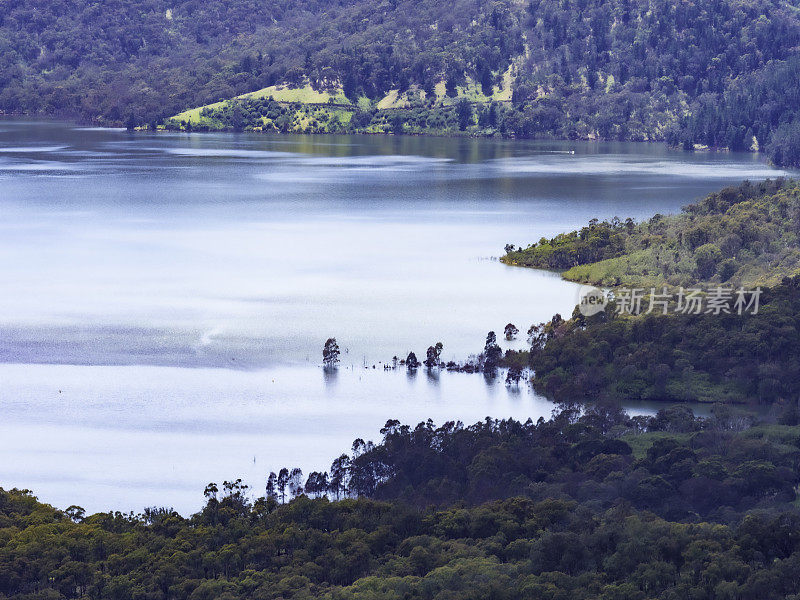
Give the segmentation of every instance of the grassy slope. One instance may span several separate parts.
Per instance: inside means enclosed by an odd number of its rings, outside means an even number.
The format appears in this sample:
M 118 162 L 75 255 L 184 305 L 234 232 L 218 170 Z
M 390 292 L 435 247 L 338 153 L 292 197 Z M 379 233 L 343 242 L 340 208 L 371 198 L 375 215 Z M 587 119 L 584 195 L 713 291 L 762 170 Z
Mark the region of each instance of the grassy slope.
M 514 80 L 513 67 L 509 67 L 503 74 L 503 84 L 493 86 L 493 92 L 490 96 L 486 96 L 478 83 L 468 77 L 465 85 L 457 86 L 456 95 L 452 97 L 447 95 L 445 83 L 441 82 L 435 86 L 436 104 L 441 105 L 448 105 L 453 104 L 463 97 L 474 103 L 505 102 L 511 102 L 512 88 Z M 425 99 L 425 92 L 414 88 L 401 94 L 396 90 L 392 90 L 382 99 L 376 105 L 378 109 L 403 108 L 409 107 L 415 99 Z
M 396 90 L 391 91 L 373 106 L 369 99 L 362 97 L 352 101 L 346 97 L 340 87 L 334 91 L 318 91 L 307 85 L 299 88 L 282 85 L 272 86 L 238 96 L 234 100 L 250 98 L 271 98 L 276 101 L 284 103 L 299 103 L 303 105 L 319 106 L 320 114 L 327 113 L 328 117 L 338 116 L 339 120 L 344 123 L 349 122 L 353 112 L 340 110 L 342 105 L 350 105 L 365 111 L 374 108 L 379 110 L 404 109 L 419 105 L 425 101 L 425 92 L 415 86 L 410 90 L 401 94 Z M 436 97 L 435 106 L 449 106 L 463 98 L 477 104 L 486 104 L 492 102 L 507 102 L 511 100 L 512 87 L 514 79 L 512 66 L 502 74 L 502 84 L 493 86 L 493 94 L 489 96 L 484 95 L 479 84 L 468 78 L 465 85 L 457 87 L 457 93 L 455 97 L 448 96 L 443 81 L 435 86 Z M 221 128 L 219 124 L 201 114 L 204 109 L 220 109 L 231 100 L 226 100 L 186 110 L 170 118 L 175 123 L 187 122 L 195 126 L 205 126 L 212 129 Z M 332 108 L 330 104 L 338 105 Z M 303 117 L 297 119 L 302 122 Z
M 340 89 L 332 93 L 328 91 L 318 91 L 307 85 L 301 88 L 295 88 L 282 85 L 278 86 L 272 86 L 238 96 L 234 99 L 257 98 L 271 97 L 279 102 L 310 104 L 328 104 L 331 100 L 334 104 L 341 105 L 351 104 Z M 195 124 L 203 123 L 205 118 L 201 116 L 202 110 L 206 108 L 214 109 L 223 107 L 227 100 L 185 110 L 171 118 L 180 121 L 186 121 Z

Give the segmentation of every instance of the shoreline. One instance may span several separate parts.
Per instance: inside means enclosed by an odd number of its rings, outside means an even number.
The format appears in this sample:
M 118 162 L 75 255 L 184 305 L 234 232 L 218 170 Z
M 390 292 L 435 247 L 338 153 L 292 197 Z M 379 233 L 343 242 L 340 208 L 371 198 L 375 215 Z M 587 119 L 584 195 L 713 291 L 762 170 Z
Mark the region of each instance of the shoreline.
M 763 154 L 760 150 L 734 151 L 727 147 L 712 147 L 702 146 L 689 150 L 676 145 L 668 144 L 664 139 L 642 140 L 589 137 L 568 138 L 551 136 L 523 137 L 499 133 L 485 134 L 465 132 L 431 132 L 409 131 L 401 133 L 356 131 L 348 132 L 292 131 L 246 129 L 222 128 L 218 129 L 202 128 L 188 130 L 178 127 L 170 127 L 162 126 L 152 129 L 148 126 L 140 126 L 130 129 L 121 123 L 117 125 L 100 124 L 92 120 L 85 120 L 78 117 L 22 113 L 14 113 L 0 112 L 0 121 L 19 118 L 39 122 L 65 123 L 79 127 L 89 127 L 113 131 L 123 130 L 132 133 L 144 133 L 157 134 L 161 133 L 208 134 L 235 134 L 289 136 L 334 136 L 339 135 L 375 137 L 404 137 L 450 139 L 460 139 L 547 142 L 572 142 L 588 144 L 616 143 L 633 144 L 653 144 L 660 145 L 669 150 L 687 154 L 744 154 L 757 157 Z M 776 168 L 793 169 L 791 165 L 774 164 L 770 161 L 764 161 L 767 165 Z
M 517 141 L 603 143 L 659 144 L 669 149 L 689 154 L 698 153 L 721 154 L 734 153 L 728 147 L 705 147 L 686 150 L 679 146 L 667 144 L 663 139 L 643 140 L 586 137 L 570 138 L 550 136 L 522 137 L 499 133 L 485 134 L 465 132 L 420 132 L 410 131 L 401 133 L 356 131 L 352 132 L 285 131 L 248 129 L 236 130 L 232 128 L 208 129 L 199 128 L 188 131 L 179 127 L 159 127 L 154 130 L 145 125 L 130 129 L 121 123 L 117 125 L 101 124 L 92 120 L 85 120 L 75 116 L 64 116 L 40 114 L 0 112 L 0 120 L 20 118 L 38 122 L 64 123 L 82 127 L 94 127 L 111 131 L 124 130 L 133 133 L 178 133 L 195 134 L 214 133 L 273 135 L 285 136 L 304 135 L 320 136 L 329 135 L 346 135 L 400 137 L 412 137 L 452 139 L 489 139 Z M 757 156 L 761 151 L 745 151 L 739 153 Z M 773 165 L 777 167 L 788 168 L 784 165 Z

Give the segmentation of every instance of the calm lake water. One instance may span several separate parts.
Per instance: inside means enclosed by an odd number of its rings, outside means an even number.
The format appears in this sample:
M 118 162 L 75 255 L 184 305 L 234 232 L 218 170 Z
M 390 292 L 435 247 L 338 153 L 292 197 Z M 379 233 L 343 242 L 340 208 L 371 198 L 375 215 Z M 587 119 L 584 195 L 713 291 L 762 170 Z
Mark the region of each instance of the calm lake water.
M 506 243 L 522 244 L 582 225 L 591 217 L 644 217 L 673 211 L 722 185 L 783 175 L 751 154 L 689 154 L 649 144 L 607 144 L 350 136 L 268 136 L 237 134 L 133 134 L 54 123 L 0 120 L 0 487 L 31 487 L 41 499 L 63 507 L 75 503 L 92 510 L 138 510 L 149 505 L 170 505 L 186 514 L 200 507 L 204 483 L 242 477 L 261 491 L 266 473 L 284 466 L 323 469 L 357 437 L 373 440 L 388 417 L 412 423 L 422 420 L 473 422 L 487 416 L 525 418 L 549 415 L 553 405 L 526 389 L 512 391 L 470 375 L 384 372 L 380 363 L 443 341 L 445 359 L 462 359 L 481 350 L 486 333 L 513 322 L 522 330 L 557 313 L 570 314 L 577 288 L 549 273 L 506 267 L 496 261 Z M 319 367 L 322 343 L 335 335 L 344 351 L 338 376 L 327 378 Z

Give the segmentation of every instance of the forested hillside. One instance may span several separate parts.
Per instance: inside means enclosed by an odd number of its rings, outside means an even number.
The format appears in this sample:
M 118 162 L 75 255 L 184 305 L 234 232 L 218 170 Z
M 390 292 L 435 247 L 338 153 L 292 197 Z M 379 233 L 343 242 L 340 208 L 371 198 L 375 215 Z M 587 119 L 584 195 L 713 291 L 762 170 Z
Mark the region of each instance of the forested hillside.
M 253 2 L 248 0 L 173 1 L 159 0 L 115 0 L 99 3 L 83 0 L 43 2 L 3 0 L 0 6 L 0 110 L 81 116 L 107 124 L 158 122 L 187 108 L 217 101 L 282 82 L 299 83 L 307 79 L 318 88 L 340 83 L 348 95 L 382 96 L 390 89 L 416 83 L 429 90 L 449 70 L 472 74 L 506 70 L 511 57 L 522 52 L 521 34 L 511 2 L 403 0 L 332 2 L 314 0 Z
M 562 2 L 533 0 L 528 6 L 527 32 L 529 53 L 524 61 L 514 98 L 525 105 L 521 115 L 532 131 L 549 130 L 565 137 L 592 135 L 616 139 L 671 139 L 689 144 L 693 142 L 742 149 L 750 148 L 753 135 L 760 134 L 759 141 L 763 146 L 770 136 L 758 124 L 768 121 L 773 126 L 797 110 L 789 107 L 796 92 L 789 78 L 766 75 L 751 76 L 770 64 L 773 71 L 796 52 L 799 41 L 797 11 L 787 2 L 719 0 L 703 2 L 632 0 L 597 0 Z M 775 96 L 786 100 L 783 108 L 773 105 Z M 755 118 L 754 103 L 767 113 Z M 753 87 L 767 88 L 756 94 Z M 722 111 L 723 97 L 729 101 Z
M 610 304 L 599 318 L 582 318 L 577 312 L 574 319 L 559 322 L 554 333 L 545 343 L 532 349 L 529 362 L 535 373 L 533 383 L 537 390 L 559 401 L 581 401 L 608 398 L 675 402 L 690 401 L 774 404 L 796 401 L 800 392 L 800 278 L 796 277 L 769 289 L 762 290 L 758 314 L 740 314 L 734 309 L 726 313 L 673 311 L 663 315 L 659 307 L 648 315 L 648 288 L 638 316 L 618 315 L 618 305 Z
M 86 517 L 78 506 L 61 511 L 37 502 L 28 492 L 0 490 L 0 597 L 55 599 L 68 598 L 231 600 L 237 598 L 363 600 L 549 599 L 553 600 L 723 598 L 749 600 L 796 599 L 800 568 L 800 516 L 794 503 L 799 476 L 800 429 L 767 424 L 749 428 L 747 421 L 721 409 L 710 419 L 697 419 L 687 410 L 666 410 L 653 417 L 628 418 L 616 410 L 596 406 L 583 415 L 568 409 L 547 422 L 488 421 L 468 427 L 450 423 L 436 429 L 428 422 L 411 429 L 393 421 L 386 424 L 383 441 L 375 446 L 357 439 L 352 456 L 338 459 L 330 470 L 343 478 L 325 489 L 331 499 L 320 497 L 318 472 L 294 489 L 298 497 L 285 505 L 271 495 L 258 497 L 238 482 L 207 486 L 205 507 L 188 519 L 168 509 L 148 509 L 141 514 L 102 513 Z M 344 491 L 350 498 L 331 501 Z
M 581 230 L 563 234 L 518 249 L 509 245 L 502 261 L 514 265 L 565 270 L 568 279 L 616 289 L 619 297 L 601 313 L 587 318 L 575 311 L 570 319 L 558 318 L 536 329 L 529 357 L 535 388 L 560 402 L 601 398 L 754 403 L 770 404 L 791 401 L 800 395 L 800 318 L 800 184 L 795 180 L 770 180 L 726 188 L 686 207 L 681 215 L 657 216 L 638 224 L 631 220 L 593 221 Z M 739 288 L 744 290 L 741 298 L 761 285 L 757 314 L 735 308 Z M 639 288 L 641 300 L 638 310 L 622 309 L 619 299 Z M 678 305 L 678 297 L 685 299 L 692 289 L 706 304 L 696 309 Z M 709 309 L 708 301 L 717 289 L 730 300 L 724 310 Z M 665 308 L 648 300 L 665 292 L 672 302 Z
M 668 0 L 531 0 L 526 3 L 498 0 L 419 1 L 401 0 L 330 2 L 315 0 L 289 2 L 132 0 L 90 3 L 85 0 L 30 3 L 19 0 L 2 0 L 0 15 L 0 107 L 1 111 L 76 116 L 103 124 L 155 125 L 186 110 L 280 84 L 339 90 L 363 111 L 358 115 L 290 115 L 291 119 L 216 120 L 210 126 L 294 131 L 463 132 L 476 135 L 663 140 L 689 148 L 697 144 L 741 150 L 764 149 L 777 164 L 797 164 L 800 159 L 797 118 L 800 24 L 796 2 L 725 0 L 709 2 Z M 441 107 L 443 91 L 481 105 L 458 115 Z M 489 109 L 487 100 L 504 81 L 513 87 L 512 101 Z M 399 106 L 412 112 L 376 113 L 397 98 L 411 98 Z
M 507 264 L 564 271 L 564 277 L 570 280 L 604 286 L 672 287 L 722 284 L 726 286 L 775 286 L 785 278 L 800 275 L 800 183 L 795 180 L 776 179 L 726 188 L 688 206 L 678 215 L 656 215 L 641 224 L 631 220 L 593 221 L 578 231 L 569 232 L 522 247 L 507 246 L 507 253 L 501 260 Z

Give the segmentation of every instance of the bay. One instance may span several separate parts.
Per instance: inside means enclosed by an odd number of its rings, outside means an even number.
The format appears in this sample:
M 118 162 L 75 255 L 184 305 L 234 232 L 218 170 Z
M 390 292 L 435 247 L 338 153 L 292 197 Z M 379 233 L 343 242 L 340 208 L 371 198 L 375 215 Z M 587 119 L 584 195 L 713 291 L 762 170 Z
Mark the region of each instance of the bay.
M 481 351 L 486 333 L 513 321 L 520 329 L 573 310 L 577 288 L 554 274 L 507 267 L 496 261 L 506 243 L 523 244 L 580 226 L 593 217 L 631 216 L 638 219 L 672 211 L 724 185 L 790 174 L 767 166 L 756 154 L 690 154 L 651 144 L 454 139 L 393 136 L 275 136 L 236 134 L 152 134 L 76 127 L 65 122 L 0 120 L 0 487 L 30 487 L 44 500 L 62 507 L 76 503 L 90 510 L 137 510 L 150 505 L 171 505 L 185 514 L 200 507 L 204 483 L 242 477 L 259 492 L 267 472 L 286 466 L 323 469 L 357 437 L 376 440 L 380 426 L 391 417 L 405 422 L 548 417 L 553 405 L 525 388 L 516 391 L 471 375 L 384 372 L 383 364 L 412 350 L 422 357 L 427 346 L 441 340 L 446 361 Z M 338 377 L 326 377 L 319 366 L 322 343 L 334 335 L 344 351 Z M 503 347 L 523 347 L 523 335 Z

